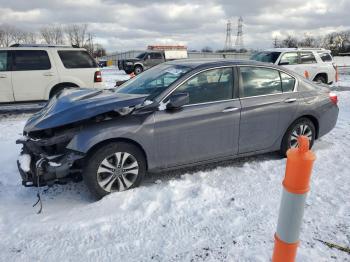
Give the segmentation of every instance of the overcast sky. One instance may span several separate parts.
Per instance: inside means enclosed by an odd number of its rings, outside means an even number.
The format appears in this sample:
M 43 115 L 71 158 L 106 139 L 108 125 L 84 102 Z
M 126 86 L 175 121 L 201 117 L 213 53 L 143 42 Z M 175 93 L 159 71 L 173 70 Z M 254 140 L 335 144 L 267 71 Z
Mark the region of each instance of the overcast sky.
M 42 26 L 50 24 L 87 23 L 97 42 L 101 43 L 110 51 L 119 51 L 133 49 L 143 49 L 149 44 L 185 44 L 191 49 L 200 49 L 205 46 L 210 46 L 216 50 L 224 47 L 227 20 L 231 18 L 233 26 L 233 43 L 235 39 L 235 34 L 238 16 L 242 16 L 244 20 L 244 42 L 247 47 L 258 48 L 271 47 L 273 36 L 281 37 L 287 33 L 302 36 L 307 33 L 317 36 L 336 30 L 350 29 L 350 0 L 224 0 L 209 1 L 205 0 L 81 0 L 0 0 L 0 22 L 14 25 L 25 30 L 37 30 Z

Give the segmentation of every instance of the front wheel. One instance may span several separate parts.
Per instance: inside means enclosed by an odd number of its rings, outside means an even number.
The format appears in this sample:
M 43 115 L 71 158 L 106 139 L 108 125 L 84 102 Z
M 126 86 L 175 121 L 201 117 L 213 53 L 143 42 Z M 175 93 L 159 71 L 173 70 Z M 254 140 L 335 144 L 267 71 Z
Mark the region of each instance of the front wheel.
M 146 171 L 146 163 L 145 158 L 141 150 L 136 146 L 122 142 L 113 143 L 103 146 L 91 154 L 88 158 L 83 173 L 84 180 L 91 193 L 98 199 L 99 199 L 110 193 L 115 192 L 124 191 L 131 188 L 136 187 L 141 183 Z
M 310 144 L 310 148 L 312 147 L 316 136 L 316 130 L 314 125 L 312 121 L 307 118 L 301 118 L 297 120 L 288 128 L 283 138 L 281 147 L 280 152 L 282 156 L 286 156 L 288 149 L 298 147 L 298 143 L 297 138 L 302 135 L 307 137 L 309 140 Z
M 143 70 L 142 66 L 136 66 L 134 70 L 135 75 L 137 75 L 143 72 Z

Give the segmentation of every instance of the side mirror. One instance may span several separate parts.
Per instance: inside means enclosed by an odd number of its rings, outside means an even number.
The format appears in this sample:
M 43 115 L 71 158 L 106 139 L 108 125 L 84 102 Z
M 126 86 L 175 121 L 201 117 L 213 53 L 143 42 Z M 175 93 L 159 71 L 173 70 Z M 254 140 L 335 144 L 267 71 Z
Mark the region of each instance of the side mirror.
M 169 101 L 166 106 L 166 109 L 173 110 L 179 109 L 185 105 L 189 103 L 189 93 L 180 93 L 172 95 L 171 96 L 169 100 Z
M 289 62 L 287 61 L 283 61 L 285 62 L 280 62 L 279 65 L 289 65 Z

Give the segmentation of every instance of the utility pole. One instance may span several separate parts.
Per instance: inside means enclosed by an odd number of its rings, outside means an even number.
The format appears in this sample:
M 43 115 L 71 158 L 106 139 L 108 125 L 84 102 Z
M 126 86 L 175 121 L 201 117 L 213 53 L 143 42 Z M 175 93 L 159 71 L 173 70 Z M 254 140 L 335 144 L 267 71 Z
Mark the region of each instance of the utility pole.
M 226 37 L 224 50 L 227 51 L 231 50 L 232 48 L 232 25 L 230 20 L 228 20 L 227 24 L 226 33 Z
M 235 47 L 238 51 L 242 51 L 240 50 L 244 49 L 243 36 L 243 18 L 241 17 L 240 16 L 238 20 L 237 33 L 235 45 Z
M 276 48 L 278 47 L 278 39 L 276 35 L 273 40 L 273 47 Z

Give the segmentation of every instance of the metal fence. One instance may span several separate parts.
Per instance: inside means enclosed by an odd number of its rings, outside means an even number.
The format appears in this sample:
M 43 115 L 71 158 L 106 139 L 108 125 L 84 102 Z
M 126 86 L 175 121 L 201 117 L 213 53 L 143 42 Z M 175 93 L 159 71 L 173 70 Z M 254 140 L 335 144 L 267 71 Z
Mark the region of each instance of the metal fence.
M 199 52 L 188 52 L 188 58 L 197 58 L 195 59 L 204 58 L 218 58 L 239 59 L 248 59 L 252 55 L 249 53 L 233 53 L 229 52 L 223 53 L 219 53 Z M 101 58 L 101 60 L 104 60 L 109 61 L 110 66 L 111 65 L 116 65 L 118 64 L 118 60 L 123 59 L 134 58 L 138 55 L 146 51 L 144 50 L 130 50 L 130 51 L 118 53 L 111 54 Z

